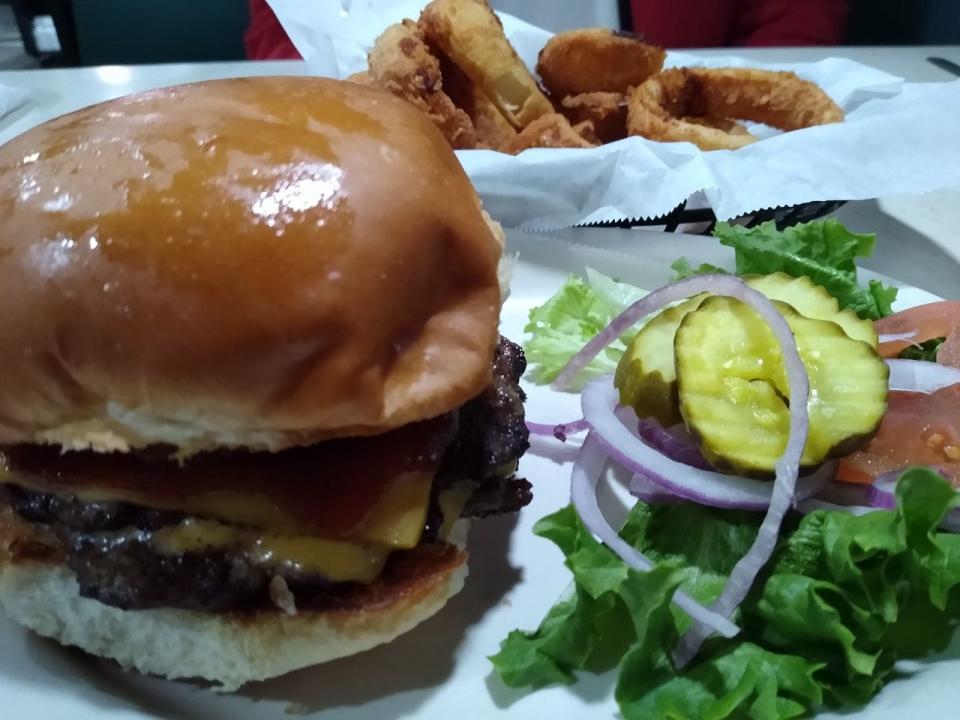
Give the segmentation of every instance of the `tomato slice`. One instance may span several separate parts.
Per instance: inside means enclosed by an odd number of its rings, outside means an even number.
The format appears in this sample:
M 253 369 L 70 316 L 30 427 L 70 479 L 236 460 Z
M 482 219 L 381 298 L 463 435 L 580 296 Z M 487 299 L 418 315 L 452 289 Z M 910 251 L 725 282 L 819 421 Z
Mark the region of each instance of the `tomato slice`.
M 954 349 L 948 348 L 948 357 L 956 353 L 960 362 L 960 331 L 960 300 L 936 302 L 917 306 L 876 321 L 875 328 L 879 335 L 915 333 L 910 339 L 880 343 L 879 350 L 882 357 L 889 358 L 895 357 L 907 347 L 934 339 L 953 335 L 951 345 Z M 943 348 L 942 346 L 938 356 L 938 361 L 943 362 L 940 358 Z
M 955 384 L 931 394 L 891 391 L 888 397 L 888 409 L 877 433 L 866 446 L 842 460 L 838 466 L 837 479 L 846 482 L 868 483 L 884 473 L 918 465 L 936 467 L 946 474 L 956 486 L 960 487 L 960 384 Z
M 940 347 L 937 353 L 937 363 L 948 366 L 960 368 L 960 323 L 954 327 L 951 334 L 947 336 L 945 341 Z

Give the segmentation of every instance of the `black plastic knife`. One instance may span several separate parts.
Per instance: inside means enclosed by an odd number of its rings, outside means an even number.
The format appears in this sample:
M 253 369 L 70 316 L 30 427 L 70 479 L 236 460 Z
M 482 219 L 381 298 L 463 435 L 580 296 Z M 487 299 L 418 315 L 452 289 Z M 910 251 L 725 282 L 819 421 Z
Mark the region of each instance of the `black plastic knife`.
M 960 77 L 960 65 L 948 59 L 940 57 L 928 57 L 927 61 L 941 69 L 956 76 Z

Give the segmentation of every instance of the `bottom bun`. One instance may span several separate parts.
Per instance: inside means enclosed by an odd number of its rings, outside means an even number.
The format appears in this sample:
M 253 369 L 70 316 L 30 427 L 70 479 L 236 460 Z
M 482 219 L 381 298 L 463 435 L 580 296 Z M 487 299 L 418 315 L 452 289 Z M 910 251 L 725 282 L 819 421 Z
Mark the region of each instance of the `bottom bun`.
M 63 565 L 32 557 L 19 558 L 9 542 L 10 517 L 0 512 L 0 522 L 6 525 L 0 556 L 0 604 L 13 620 L 39 634 L 99 656 L 116 660 L 122 667 L 171 679 L 200 678 L 214 683 L 220 691 L 231 692 L 250 682 L 276 677 L 292 671 L 361 652 L 392 640 L 437 613 L 462 587 L 467 573 L 466 554 L 462 551 L 468 522 L 459 522 L 448 545 L 422 546 L 402 554 L 401 561 L 388 566 L 383 577 L 335 608 L 313 609 L 301 606 L 293 615 L 274 609 L 245 614 L 220 614 L 174 609 L 122 610 L 79 595 L 74 574 Z

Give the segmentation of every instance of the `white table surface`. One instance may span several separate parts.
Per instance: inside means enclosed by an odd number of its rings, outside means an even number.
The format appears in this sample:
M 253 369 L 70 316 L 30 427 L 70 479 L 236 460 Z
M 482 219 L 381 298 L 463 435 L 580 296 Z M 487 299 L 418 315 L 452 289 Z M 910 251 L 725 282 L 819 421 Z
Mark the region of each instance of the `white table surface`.
M 960 298 L 960 187 L 924 195 L 896 196 L 863 202 L 850 202 L 835 213 L 838 218 L 854 230 L 878 233 L 877 252 L 864 266 L 944 296 Z M 26 87 L 32 95 L 28 104 L 0 120 L 0 144 L 43 121 L 84 106 L 132 92 L 191 81 L 250 75 L 307 75 L 307 67 L 299 61 L 150 65 L 0 72 L 0 83 Z M 892 48 L 791 48 L 707 50 L 704 54 L 748 56 L 764 62 L 810 62 L 829 56 L 845 56 L 905 78 L 911 82 L 945 82 L 955 78 L 926 61 L 927 56 L 942 56 L 960 64 L 960 45 Z

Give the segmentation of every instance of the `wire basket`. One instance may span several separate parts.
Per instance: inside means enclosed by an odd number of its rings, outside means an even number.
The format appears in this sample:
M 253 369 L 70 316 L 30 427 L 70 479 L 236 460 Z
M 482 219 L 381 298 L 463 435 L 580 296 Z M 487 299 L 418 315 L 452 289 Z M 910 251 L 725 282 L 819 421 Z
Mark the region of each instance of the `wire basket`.
M 644 220 L 601 223 L 601 227 L 633 228 L 638 227 L 661 227 L 664 232 L 683 232 L 695 234 L 711 234 L 718 220 L 711 208 L 688 208 L 685 201 L 665 216 Z M 844 205 L 846 201 L 815 201 L 793 206 L 768 209 L 734 219 L 730 223 L 748 227 L 753 227 L 767 221 L 773 220 L 779 230 L 790 226 L 824 217 Z

